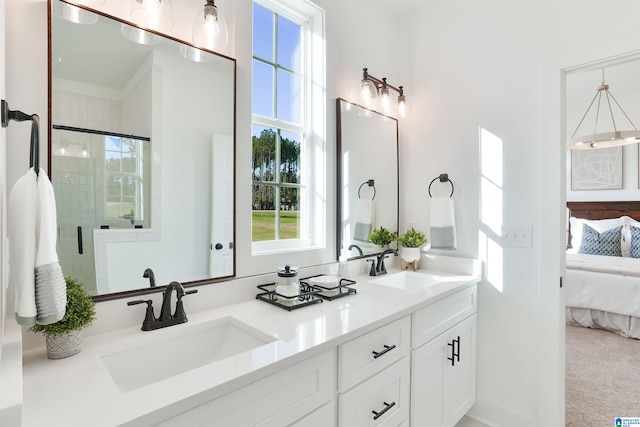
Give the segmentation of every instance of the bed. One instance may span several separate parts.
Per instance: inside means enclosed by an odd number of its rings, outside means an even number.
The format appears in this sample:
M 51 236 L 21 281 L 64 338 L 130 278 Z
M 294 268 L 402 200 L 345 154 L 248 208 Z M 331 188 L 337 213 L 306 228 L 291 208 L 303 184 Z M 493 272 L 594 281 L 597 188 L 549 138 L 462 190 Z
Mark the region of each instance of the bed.
M 640 202 L 568 202 L 566 273 L 564 282 L 566 293 L 566 324 L 609 330 L 622 336 L 640 339 Z

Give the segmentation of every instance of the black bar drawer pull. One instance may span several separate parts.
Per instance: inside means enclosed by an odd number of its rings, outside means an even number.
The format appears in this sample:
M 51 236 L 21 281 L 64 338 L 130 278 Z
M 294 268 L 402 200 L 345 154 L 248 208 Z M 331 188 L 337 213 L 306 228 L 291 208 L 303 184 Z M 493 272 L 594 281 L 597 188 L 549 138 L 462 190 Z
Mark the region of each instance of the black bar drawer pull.
M 77 234 L 78 252 L 79 254 L 83 254 L 83 245 L 82 228 L 81 226 L 77 226 Z
M 448 358 L 446 359 L 451 361 L 451 366 L 454 366 L 456 361 L 460 362 L 460 336 L 458 336 L 458 338 L 453 340 L 447 345 L 451 347 L 451 357 L 446 357 Z M 457 351 L 456 348 L 456 342 L 457 344 Z
M 396 404 L 395 402 L 391 402 L 390 404 L 386 402 L 383 402 L 385 406 L 385 408 L 379 412 L 373 411 L 372 412 L 374 415 L 373 420 L 376 420 L 383 415 Z
M 395 346 L 397 345 L 387 346 L 389 345 L 384 345 L 384 350 L 380 352 L 372 351 L 373 355 L 374 355 L 374 359 L 379 357 L 392 350 L 397 347 Z

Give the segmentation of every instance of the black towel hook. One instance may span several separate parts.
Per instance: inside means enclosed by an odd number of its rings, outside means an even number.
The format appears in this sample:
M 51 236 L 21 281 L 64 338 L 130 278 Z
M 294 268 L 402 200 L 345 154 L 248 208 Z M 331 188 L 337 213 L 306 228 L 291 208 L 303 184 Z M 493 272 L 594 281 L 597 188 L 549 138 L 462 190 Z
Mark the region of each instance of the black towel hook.
M 29 115 L 20 111 L 10 109 L 7 101 L 1 99 L 1 107 L 0 112 L 1 124 L 4 128 L 8 127 L 10 121 L 14 120 L 19 122 L 24 121 L 32 121 L 30 147 L 30 167 L 33 167 L 37 177 L 39 174 L 39 116 L 36 114 Z
M 430 197 L 432 197 L 431 192 L 431 186 L 436 180 L 440 180 L 440 182 L 444 183 L 449 182 L 451 186 L 451 192 L 450 196 L 451 198 L 454 192 L 454 186 L 452 181 L 448 178 L 448 174 L 446 173 L 442 173 L 431 181 L 428 188 L 428 193 Z
M 368 186 L 373 188 L 374 193 L 373 194 L 372 200 L 375 199 L 376 194 L 376 190 L 374 182 L 374 179 L 370 179 L 361 184 L 358 190 L 358 196 L 359 200 L 361 198 L 360 193 L 363 186 L 368 185 Z

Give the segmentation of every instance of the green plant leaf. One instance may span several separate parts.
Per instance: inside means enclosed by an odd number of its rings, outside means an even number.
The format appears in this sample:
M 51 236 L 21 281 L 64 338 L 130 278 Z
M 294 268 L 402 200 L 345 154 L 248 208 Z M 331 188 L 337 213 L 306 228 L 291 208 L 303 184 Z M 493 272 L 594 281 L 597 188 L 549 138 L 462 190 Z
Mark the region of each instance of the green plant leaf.
M 67 298 L 65 315 L 61 320 L 55 323 L 46 325 L 41 325 L 37 324 L 29 328 L 30 332 L 41 333 L 47 336 L 57 336 L 65 334 L 75 330 L 80 330 L 90 325 L 96 319 L 95 303 L 89 295 L 83 285 L 76 280 L 70 277 L 65 277 L 66 287 L 66 298 Z

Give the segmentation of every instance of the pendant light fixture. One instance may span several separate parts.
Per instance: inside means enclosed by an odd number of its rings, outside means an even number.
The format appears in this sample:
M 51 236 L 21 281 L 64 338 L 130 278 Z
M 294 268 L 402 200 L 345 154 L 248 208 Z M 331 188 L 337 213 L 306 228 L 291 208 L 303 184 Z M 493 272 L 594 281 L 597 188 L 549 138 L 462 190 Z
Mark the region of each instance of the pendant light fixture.
M 225 19 L 215 4 L 215 0 L 206 0 L 203 8 L 199 10 L 195 18 L 193 26 L 192 39 L 194 45 L 211 50 L 218 50 L 227 46 L 228 42 L 228 27 Z
M 569 142 L 568 149 L 573 150 L 583 150 L 616 147 L 640 142 L 640 132 L 636 127 L 609 90 L 609 85 L 605 84 L 604 69 L 602 72 L 602 82 L 595 95 L 579 123 L 576 129 L 573 133 Z M 578 137 L 575 136 L 586 117 L 593 106 L 597 99 L 597 106 L 595 112 L 595 121 L 593 129 L 593 133 Z M 599 124 L 601 104 L 606 101 L 614 131 L 605 132 L 599 131 L 598 126 Z M 634 130 L 621 131 L 617 128 L 611 101 L 615 102 L 614 103 L 629 123 Z
M 134 23 L 141 27 L 151 29 L 157 31 L 164 31 L 169 29 L 173 26 L 172 9 L 171 0 L 131 0 L 131 17 Z
M 363 77 L 361 81 L 361 99 L 364 106 L 370 109 L 375 110 L 379 108 L 384 114 L 391 114 L 395 108 L 400 118 L 405 118 L 407 114 L 407 109 L 406 98 L 404 94 L 403 86 L 396 87 L 388 83 L 386 77 L 379 79 L 369 74 L 367 68 L 363 68 Z M 398 95 L 395 105 L 391 97 L 390 90 L 397 91 Z

